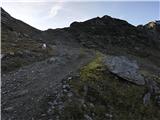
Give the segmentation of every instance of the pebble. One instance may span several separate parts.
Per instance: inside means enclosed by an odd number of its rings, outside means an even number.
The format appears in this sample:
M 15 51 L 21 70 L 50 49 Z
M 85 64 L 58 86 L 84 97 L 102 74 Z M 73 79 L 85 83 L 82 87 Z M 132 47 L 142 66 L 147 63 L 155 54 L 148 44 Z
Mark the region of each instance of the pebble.
M 156 102 L 160 107 L 160 96 L 156 96 Z
M 56 116 L 56 120 L 59 120 L 59 116 Z
M 56 62 L 57 59 L 53 57 L 51 58 L 46 62 L 50 64 L 51 64 L 55 62 Z
M 84 117 L 86 120 L 93 120 L 91 117 L 85 114 Z
M 105 116 L 110 118 L 114 117 L 110 114 L 106 113 Z
M 46 116 L 46 114 L 41 114 L 41 116 Z
M 69 89 L 70 88 L 69 85 L 63 85 L 63 89 Z
M 17 96 L 22 96 L 28 93 L 28 90 L 25 90 L 21 91 L 18 93 L 17 92 Z
M 4 111 L 8 111 L 8 112 L 13 110 L 13 109 L 12 105 L 11 107 L 4 108 Z
M 56 100 L 53 102 L 53 105 L 57 105 L 58 104 Z
M 67 93 L 68 92 L 65 88 L 63 91 L 63 92 Z
M 86 108 L 87 108 L 86 104 L 83 104 L 83 107 Z
M 92 103 L 88 104 L 90 105 L 90 107 L 94 108 L 94 104 Z
M 149 104 L 151 95 L 149 91 L 148 93 L 145 94 L 143 98 L 143 103 L 144 105 L 148 105 Z
M 68 77 L 68 79 L 66 80 L 71 80 L 72 78 L 73 77 Z
M 71 92 L 67 94 L 68 97 L 72 97 L 73 95 Z
M 49 105 L 53 105 L 53 103 L 52 102 L 48 102 Z
M 8 91 L 3 91 L 2 94 L 6 94 L 7 92 Z

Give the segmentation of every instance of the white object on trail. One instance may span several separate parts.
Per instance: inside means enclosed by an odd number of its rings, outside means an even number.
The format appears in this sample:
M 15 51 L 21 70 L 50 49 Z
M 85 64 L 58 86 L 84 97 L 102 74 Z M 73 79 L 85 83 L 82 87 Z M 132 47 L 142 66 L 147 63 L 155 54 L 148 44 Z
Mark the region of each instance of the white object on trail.
M 47 47 L 45 43 L 42 45 L 42 49 L 46 49 L 46 47 Z

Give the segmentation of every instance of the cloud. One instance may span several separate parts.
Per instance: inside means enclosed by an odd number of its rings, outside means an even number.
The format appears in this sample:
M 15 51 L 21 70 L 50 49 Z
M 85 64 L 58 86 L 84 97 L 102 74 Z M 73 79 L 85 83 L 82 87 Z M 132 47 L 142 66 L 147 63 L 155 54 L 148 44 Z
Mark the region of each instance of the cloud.
M 49 16 L 47 17 L 51 18 L 55 17 L 62 8 L 63 7 L 63 3 L 61 2 L 57 2 L 59 3 L 54 3 L 56 4 L 52 6 L 49 12 Z

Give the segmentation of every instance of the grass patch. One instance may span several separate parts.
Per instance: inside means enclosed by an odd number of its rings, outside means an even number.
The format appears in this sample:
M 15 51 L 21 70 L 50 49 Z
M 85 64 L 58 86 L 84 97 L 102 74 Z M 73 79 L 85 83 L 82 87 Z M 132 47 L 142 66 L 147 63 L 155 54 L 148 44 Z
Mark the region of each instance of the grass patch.
M 103 64 L 102 63 L 102 54 L 98 53 L 97 52 L 96 58 L 87 65 L 82 68 L 80 72 L 81 80 L 85 80 L 83 81 L 90 80 L 99 80 L 103 79 L 103 72 L 105 68 Z
M 74 93 L 74 95 L 72 99 L 73 103 L 78 101 L 78 99 L 82 99 L 84 100 L 84 104 L 79 103 L 79 104 L 72 106 L 72 104 L 67 104 L 67 106 L 65 106 L 65 109 L 70 108 L 68 109 L 76 110 L 77 113 L 69 112 L 69 110 L 67 110 L 67 115 L 71 115 L 75 114 L 74 119 L 79 120 L 79 118 L 83 118 L 84 114 L 86 114 L 93 118 L 93 120 L 104 120 L 108 119 L 115 120 L 159 120 L 160 116 L 160 111 L 159 107 L 155 104 L 154 99 L 155 98 L 151 98 L 150 104 L 146 107 L 143 103 L 143 96 L 146 92 L 146 88 L 142 86 L 137 86 L 126 81 L 110 73 L 107 69 L 103 63 L 102 58 L 103 60 L 103 56 L 99 54 L 97 54 L 96 58 L 93 60 L 87 65 L 83 67 L 80 71 L 80 77 L 76 77 L 71 80 L 69 84 L 70 84 L 71 88 Z M 78 106 L 82 106 L 85 105 L 85 110 Z M 95 106 L 90 107 L 90 103 L 91 103 Z M 106 114 L 110 114 L 112 116 L 106 116 Z M 83 89 L 87 87 L 87 90 Z M 68 120 L 70 119 L 65 119 Z

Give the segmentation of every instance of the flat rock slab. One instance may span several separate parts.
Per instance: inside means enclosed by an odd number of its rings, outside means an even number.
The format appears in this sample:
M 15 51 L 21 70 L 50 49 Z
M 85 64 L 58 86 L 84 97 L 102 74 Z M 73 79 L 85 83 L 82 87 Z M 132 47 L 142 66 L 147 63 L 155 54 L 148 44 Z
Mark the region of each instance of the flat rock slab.
M 139 67 L 136 61 L 136 60 L 129 59 L 125 56 L 111 56 L 107 55 L 104 59 L 105 66 L 106 64 L 108 68 L 112 73 L 113 73 L 120 77 L 124 78 L 125 80 L 129 81 L 138 85 L 144 85 L 145 83 L 144 77 L 141 74 L 139 70 Z

